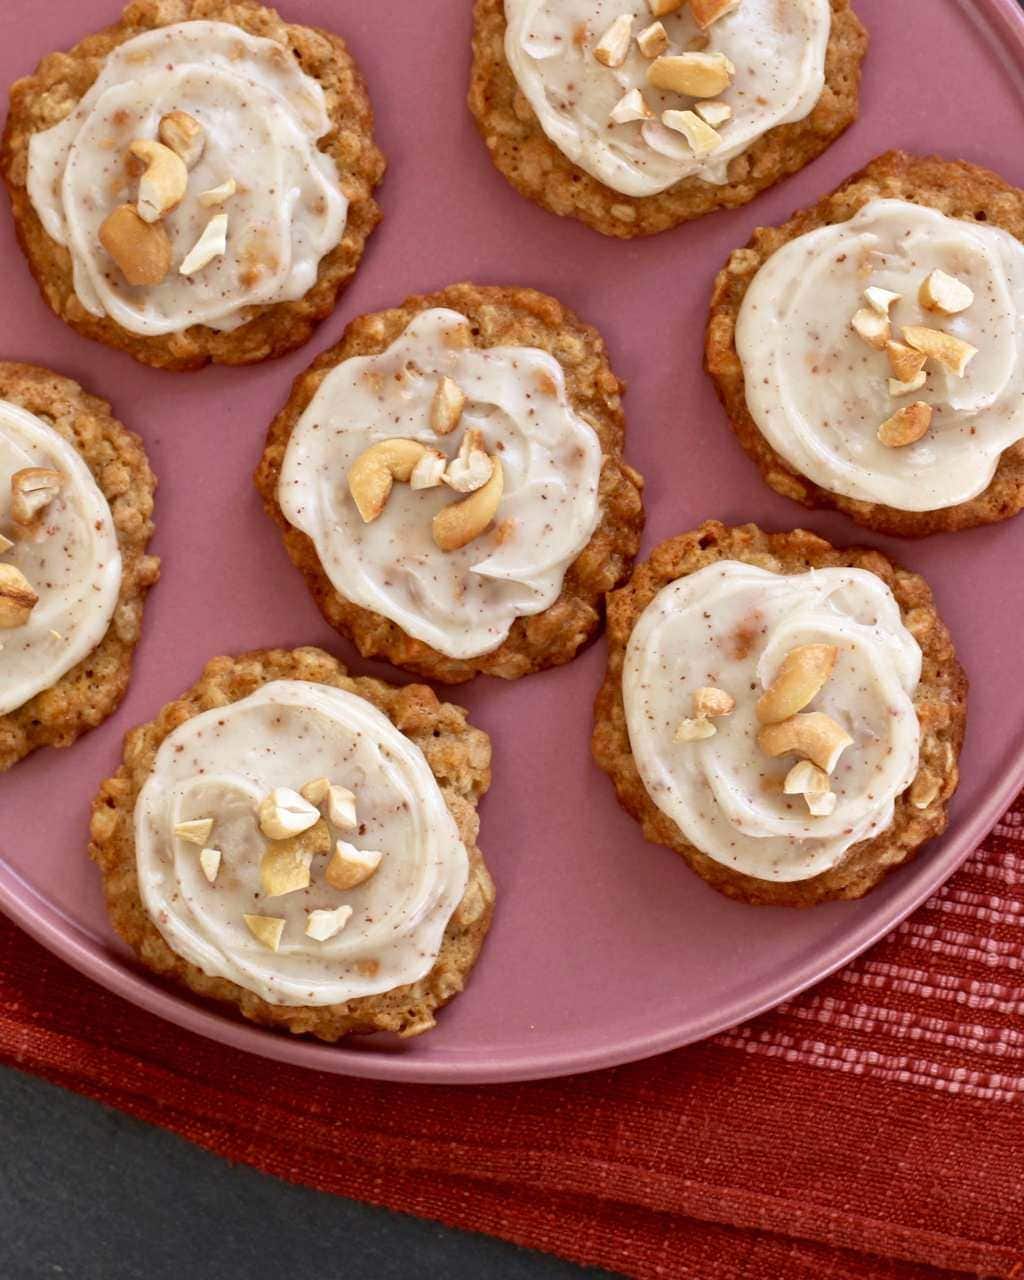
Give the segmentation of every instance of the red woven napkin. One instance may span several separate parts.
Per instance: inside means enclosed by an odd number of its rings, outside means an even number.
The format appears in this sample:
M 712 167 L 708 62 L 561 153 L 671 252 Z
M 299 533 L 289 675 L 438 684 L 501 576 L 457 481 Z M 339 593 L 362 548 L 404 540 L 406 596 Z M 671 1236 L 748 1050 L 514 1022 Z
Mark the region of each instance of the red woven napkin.
M 0 1058 L 186 1136 L 211 1150 L 297 1182 L 479 1231 L 638 1277 L 770 1280 L 810 1277 L 935 1278 L 934 1268 L 989 1277 L 1024 1277 L 1024 795 L 973 859 L 918 913 L 875 949 L 815 991 L 740 1029 L 652 1061 L 573 1079 L 515 1086 L 455 1089 L 377 1084 L 316 1074 L 265 1062 L 183 1032 L 117 999 L 73 973 L 6 922 L 0 921 Z

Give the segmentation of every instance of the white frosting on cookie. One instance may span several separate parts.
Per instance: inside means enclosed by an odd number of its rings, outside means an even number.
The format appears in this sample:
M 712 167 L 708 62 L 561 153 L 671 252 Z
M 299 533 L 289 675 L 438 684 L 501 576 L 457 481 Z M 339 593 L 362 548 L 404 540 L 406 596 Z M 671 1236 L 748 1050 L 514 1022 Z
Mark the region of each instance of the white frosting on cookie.
M 49 424 L 15 404 L 0 399 L 0 532 L 14 545 L 0 553 L 0 563 L 16 565 L 40 598 L 24 625 L 0 631 L 0 714 L 8 714 L 54 684 L 98 645 L 106 633 L 116 606 L 122 577 L 122 563 L 110 509 L 91 472 L 77 451 Z M 63 478 L 63 488 L 43 512 L 38 529 L 30 535 L 16 531 L 11 519 L 11 476 L 30 467 L 57 470 Z
M 663 588 L 640 616 L 629 640 L 623 674 L 623 690 L 631 748 L 644 785 L 654 803 L 677 824 L 687 841 L 722 865 L 765 881 L 800 881 L 834 867 L 848 848 L 885 830 L 892 822 L 894 799 L 909 786 L 917 770 L 920 729 L 912 698 L 921 672 L 921 649 L 903 624 L 898 605 L 883 580 L 864 570 L 839 567 L 781 576 L 734 560 L 706 567 Z M 797 757 L 770 758 L 758 745 L 755 705 L 790 650 L 806 643 L 832 644 L 840 649 L 832 676 L 807 710 L 827 713 L 853 737 L 831 777 L 838 801 L 831 816 L 812 817 L 802 796 L 784 796 L 781 784 Z M 715 720 L 715 735 L 700 741 L 675 742 L 679 722 L 691 716 L 694 691 L 705 686 L 719 687 L 736 698 L 735 711 Z
M 209 975 L 229 979 L 273 1004 L 323 1006 L 384 992 L 425 977 L 437 960 L 446 925 L 462 897 L 468 878 L 468 854 L 424 754 L 369 702 L 352 693 L 305 681 L 284 680 L 268 683 L 250 696 L 186 720 L 163 741 L 135 808 L 135 834 L 139 887 L 144 907 L 172 950 Z M 360 886 L 341 893 L 325 880 L 326 855 L 312 859 L 310 887 L 276 897 L 262 894 L 259 865 L 268 845 L 257 822 L 257 805 L 276 787 L 298 788 L 321 776 L 355 793 L 359 831 L 331 832 L 359 848 L 383 852 L 378 870 Z M 221 852 L 221 862 L 212 885 L 201 868 L 199 847 L 174 835 L 177 823 L 212 817 L 208 846 Z M 331 910 L 350 905 L 352 914 L 337 935 L 321 943 L 306 935 L 308 912 Z M 242 918 L 246 914 L 282 918 L 286 923 L 276 952 L 255 939 Z
M 277 499 L 288 522 L 312 538 L 325 573 L 342 596 L 397 623 L 406 632 L 452 658 L 469 658 L 492 651 L 504 641 L 515 618 L 541 613 L 557 600 L 567 568 L 589 541 L 600 518 L 598 495 L 602 453 L 598 436 L 570 405 L 560 364 L 544 351 L 523 347 L 476 348 L 469 344 L 468 320 L 456 311 L 435 309 L 417 315 L 397 340 L 380 355 L 347 359 L 329 372 L 293 430 L 282 465 Z M 348 489 L 347 474 L 354 461 L 372 444 L 390 438 L 412 438 L 454 458 L 466 429 L 479 429 L 486 451 L 501 460 L 505 490 L 492 529 L 457 551 L 441 551 L 432 538 L 431 521 L 438 510 L 462 496 L 444 485 L 423 489 L 396 483 L 379 518 L 364 524 Z M 468 398 L 459 427 L 440 437 L 430 427 L 430 407 L 439 378 L 452 377 Z
M 747 291 L 737 322 L 736 345 L 743 365 L 747 403 L 757 425 L 772 447 L 799 472 L 831 492 L 908 511 L 938 510 L 974 498 L 989 485 L 1003 450 L 1024 436 L 1024 246 L 1000 228 L 950 218 L 930 208 L 898 200 L 874 200 L 847 221 L 817 229 L 784 245 L 762 266 Z M 866 287 L 877 287 L 901 295 L 890 311 L 894 340 L 905 326 L 923 326 L 947 332 L 979 349 L 961 378 L 928 361 L 926 384 L 913 394 L 894 398 L 889 393 L 890 366 L 886 353 L 869 347 L 851 328 L 851 317 L 863 306 Z M 934 412 L 930 429 L 918 443 L 900 448 L 885 447 L 876 437 L 880 425 L 897 410 L 918 399 L 931 404 Z M 956 277 L 973 289 L 974 303 L 956 316 L 939 315 L 920 306 L 920 284 L 936 268 Z
M 731 85 L 716 98 L 732 108 L 732 118 L 718 128 L 723 142 L 706 156 L 696 156 L 683 135 L 660 122 L 664 110 L 693 109 L 694 99 L 651 87 L 646 76 L 651 63 L 632 39 L 626 59 L 618 67 L 606 67 L 594 57 L 594 46 L 620 15 L 634 15 L 633 37 L 653 22 L 647 0 L 506 0 L 506 60 L 546 135 L 568 158 L 611 189 L 636 198 L 654 195 L 693 175 L 716 185 L 726 182 L 729 163 L 775 126 L 806 118 L 821 96 L 831 20 L 830 0 L 745 0 L 708 29 L 707 53 L 723 53 L 736 68 Z M 668 56 L 684 52 L 700 32 L 687 4 L 661 19 L 669 37 Z M 639 89 L 655 118 L 616 124 L 608 118 L 622 96 Z
M 198 323 L 228 331 L 249 319 L 249 308 L 300 298 L 314 285 L 320 260 L 341 241 L 348 209 L 333 159 L 317 149 L 317 141 L 331 128 L 322 88 L 283 47 L 227 23 L 192 21 L 152 30 L 123 43 L 107 57 L 95 82 L 64 121 L 30 140 L 27 191 L 47 233 L 72 253 L 75 292 L 88 313 L 112 318 L 123 328 L 143 336 L 173 333 Z M 206 147 L 190 174 L 185 199 L 162 220 L 172 244 L 171 270 L 160 285 L 131 287 L 99 242 L 99 227 L 117 204 L 135 202 L 138 184 L 126 165 L 128 147 L 134 139 L 156 139 L 161 118 L 172 111 L 186 111 L 203 125 Z M 189 277 L 178 269 L 214 214 L 228 216 L 227 252 Z M 204 207 L 198 195 L 229 180 L 236 181 L 238 192 L 219 207 Z

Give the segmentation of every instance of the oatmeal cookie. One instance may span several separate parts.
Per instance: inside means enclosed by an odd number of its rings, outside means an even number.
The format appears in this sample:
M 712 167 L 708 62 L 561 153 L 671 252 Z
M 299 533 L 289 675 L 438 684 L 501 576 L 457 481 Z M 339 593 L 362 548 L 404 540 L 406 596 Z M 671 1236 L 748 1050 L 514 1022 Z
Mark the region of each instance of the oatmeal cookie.
M 692 175 L 655 194 L 635 197 L 614 190 L 571 161 L 546 134 L 510 69 L 505 50 L 506 20 L 504 0 L 474 0 L 473 65 L 468 104 L 496 168 L 527 198 L 556 215 L 575 217 L 602 234 L 622 238 L 651 235 L 712 212 L 744 205 L 765 189 L 810 164 L 858 118 L 860 70 L 869 38 L 848 0 L 831 0 L 832 19 L 825 60 L 825 85 L 818 102 L 804 119 L 772 128 L 730 162 L 725 183 L 717 184 Z
M 265 451 L 255 478 L 268 513 L 281 527 L 289 556 L 303 574 L 327 622 L 354 641 L 363 656 L 382 657 L 407 670 L 444 683 L 464 682 L 479 672 L 511 679 L 570 661 L 600 626 L 604 594 L 623 579 L 637 550 L 643 524 L 642 479 L 622 458 L 625 426 L 620 401 L 622 385 L 609 366 L 599 334 L 555 300 L 530 289 L 458 284 L 435 294 L 411 297 L 400 307 L 354 319 L 337 345 L 322 354 L 295 382 L 289 400 L 271 425 Z M 469 657 L 453 657 L 414 637 L 387 616 L 345 598 L 332 584 L 311 537 L 287 521 L 281 505 L 281 474 L 294 431 L 326 379 L 343 361 L 385 353 L 417 318 L 441 308 L 455 314 L 471 350 L 485 352 L 499 346 L 530 348 L 554 358 L 562 374 L 568 406 L 596 434 L 601 457 L 594 448 L 599 517 L 588 542 L 567 567 L 557 599 L 540 613 L 515 618 L 505 639 L 490 651 Z M 336 484 L 343 486 L 344 469 L 334 469 Z M 504 535 L 501 523 L 493 536 L 499 542 Z M 542 393 L 555 392 L 553 382 Z M 399 541 L 408 550 L 408 538 Z
M 109 508 L 123 567 L 109 623 L 97 646 L 52 684 L 0 717 L 0 770 L 5 770 L 40 746 L 66 747 L 112 714 L 122 699 L 131 676 L 133 653 L 140 635 L 145 597 L 159 575 L 159 561 L 145 551 L 153 531 L 152 514 L 156 481 L 139 438 L 113 417 L 109 405 L 67 378 L 36 366 L 0 361 L 0 399 L 34 415 L 82 459 Z M 17 630 L 0 632 L 13 653 Z M 67 639 L 51 634 L 55 646 Z M 7 501 L 0 495 L 0 517 Z
M 117 23 L 79 42 L 68 53 L 54 53 L 43 59 L 35 73 L 14 83 L 0 158 L 13 209 L 18 238 L 45 300 L 55 313 L 82 334 L 126 352 L 143 363 L 170 370 L 194 370 L 209 363 L 246 364 L 283 355 L 306 342 L 317 324 L 333 310 L 339 293 L 355 273 L 368 238 L 381 217 L 372 193 L 384 174 L 385 162 L 373 139 L 373 115 L 364 82 L 341 37 L 326 31 L 284 22 L 275 11 L 250 0 L 132 0 Z M 48 234 L 29 195 L 29 144 L 32 137 L 54 127 L 70 115 L 100 74 L 109 55 L 129 40 L 182 22 L 228 23 L 249 35 L 273 41 L 323 89 L 329 128 L 316 144 L 321 153 L 334 159 L 348 208 L 342 239 L 320 258 L 312 283 L 298 299 L 251 305 L 239 314 L 243 322 L 223 330 L 198 323 L 169 332 L 137 332 L 85 307 L 76 290 L 73 261 L 68 248 Z M 238 197 L 244 196 L 245 174 L 238 173 Z M 112 146 L 114 139 L 100 139 L 100 146 Z
M 315 647 L 293 650 L 268 650 L 210 660 L 198 682 L 151 721 L 127 734 L 123 765 L 102 786 L 93 805 L 90 852 L 102 872 L 108 908 L 115 928 L 150 970 L 188 986 L 196 994 L 235 1005 L 246 1018 L 273 1028 L 333 1041 L 353 1032 L 389 1031 L 411 1037 L 433 1027 L 435 1012 L 461 990 L 482 946 L 493 913 L 494 887 L 477 844 L 477 803 L 490 784 L 490 743 L 486 734 L 468 724 L 464 710 L 441 701 L 424 685 L 397 688 L 375 679 L 349 677 L 340 662 Z M 134 820 L 140 793 L 157 766 L 160 743 L 194 717 L 212 709 L 228 708 L 279 681 L 309 682 L 364 699 L 422 752 L 469 860 L 468 882 L 447 923 L 434 966 L 419 981 L 335 1004 L 306 1005 L 274 1003 L 229 979 L 208 974 L 172 950 L 142 904 Z M 231 851 L 226 844 L 221 877 L 231 875 Z
M 948 803 L 958 783 L 958 758 L 965 730 L 967 681 L 946 628 L 936 612 L 929 587 L 921 577 L 896 566 L 874 549 L 837 549 L 808 531 L 768 534 L 753 525 L 732 528 L 710 520 L 696 530 L 664 541 L 634 573 L 628 585 L 610 595 L 608 609 L 609 668 L 596 701 L 592 747 L 597 764 L 612 778 L 621 806 L 641 824 L 646 839 L 675 849 L 698 875 L 728 897 L 758 905 L 810 906 L 827 900 L 860 898 L 881 881 L 888 871 L 914 857 L 923 843 L 946 830 Z M 893 821 L 871 838 L 852 845 L 830 869 L 804 880 L 780 881 L 753 877 L 706 855 L 687 841 L 676 823 L 654 803 L 639 772 L 629 736 L 623 692 L 623 672 L 628 641 L 642 614 L 664 587 L 723 561 L 736 561 L 776 574 L 796 574 L 848 566 L 877 576 L 893 593 L 903 624 L 920 646 L 924 664 L 912 701 L 921 729 L 918 770 L 910 786 L 896 797 Z
M 705 362 L 740 443 L 759 468 L 766 483 L 777 492 L 809 508 L 828 507 L 840 510 L 859 524 L 885 534 L 914 537 L 959 530 L 1000 521 L 1017 514 L 1024 505 L 1024 440 L 1012 444 L 1003 451 L 992 479 L 984 491 L 969 500 L 934 510 L 906 510 L 833 492 L 801 474 L 774 449 L 758 427 L 750 411 L 743 369 L 737 349 L 736 330 L 742 305 L 755 276 L 778 249 L 817 229 L 847 222 L 873 200 L 909 201 L 974 225 L 1000 228 L 1024 242 L 1024 193 L 990 171 L 968 163 L 893 151 L 879 157 L 814 206 L 797 213 L 780 227 L 758 228 L 745 248 L 734 251 L 715 281 L 706 336 Z

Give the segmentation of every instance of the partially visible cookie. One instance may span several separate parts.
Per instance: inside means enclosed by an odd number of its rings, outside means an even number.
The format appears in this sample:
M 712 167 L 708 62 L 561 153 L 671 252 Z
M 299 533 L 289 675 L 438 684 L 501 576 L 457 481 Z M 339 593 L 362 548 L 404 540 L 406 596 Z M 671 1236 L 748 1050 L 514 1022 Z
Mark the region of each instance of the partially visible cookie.
M 151 534 L 155 480 L 140 440 L 113 417 L 109 405 L 67 378 L 36 366 L 0 361 L 0 672 L 0 772 L 41 746 L 66 747 L 116 710 L 130 679 L 134 647 L 139 639 L 145 595 L 158 578 L 159 560 L 145 553 Z
M 117 23 L 42 61 L 36 72 L 14 83 L 0 160 L 12 203 L 18 238 L 48 305 L 77 331 L 160 368 L 186 371 L 209 363 L 244 364 L 285 354 L 306 341 L 354 273 L 380 214 L 372 194 L 386 167 L 373 138 L 373 116 L 363 79 L 340 35 L 282 21 L 276 12 L 250 0 L 132 0 Z M 75 144 L 73 169 L 67 172 L 70 144 Z
M 894 151 L 875 159 L 836 191 L 776 228 L 758 228 L 747 247 L 735 251 L 716 279 L 706 339 L 706 363 L 739 441 L 773 489 L 807 507 L 833 507 L 877 532 L 913 537 L 968 528 L 1007 519 L 1024 508 L 1024 341 L 1020 336 L 1019 298 L 1024 297 L 1024 193 L 992 172 L 967 163 Z M 935 279 L 955 295 L 942 306 L 929 292 Z
M 399 689 L 378 680 L 349 677 L 341 663 L 316 648 L 291 650 L 268 650 L 210 660 L 196 685 L 126 737 L 124 763 L 102 786 L 93 806 L 90 853 L 101 869 L 111 922 L 147 967 L 205 996 L 232 1004 L 247 1018 L 268 1026 L 333 1042 L 348 1033 L 384 1030 L 410 1037 L 432 1028 L 436 1011 L 462 989 L 488 932 L 495 890 L 477 844 L 477 803 L 490 784 L 490 743 L 486 734 L 468 724 L 465 712 L 416 684 Z
M 572 4 L 518 0 L 475 0 L 470 108 L 497 169 L 527 198 L 557 215 L 575 217 L 605 235 L 626 238 L 654 234 L 719 209 L 738 207 L 816 158 L 857 118 L 860 70 L 869 39 L 848 0 L 805 0 L 782 6 L 771 0 L 741 0 L 740 5 L 674 5 L 656 21 L 646 0 L 578 0 Z
M 363 652 L 443 683 L 463 682 L 479 672 L 511 679 L 570 661 L 600 625 L 604 594 L 622 580 L 636 552 L 643 523 L 642 480 L 623 458 L 625 427 L 620 398 L 622 385 L 609 366 L 601 337 L 556 300 L 529 289 L 461 284 L 352 321 L 341 340 L 296 380 L 288 401 L 271 426 L 256 482 L 269 515 L 281 526 L 289 555 L 304 575 L 325 618 Z
M 925 581 L 869 549 L 839 550 L 807 531 L 768 535 L 752 525 L 733 528 L 712 521 L 661 544 L 608 603 L 608 672 L 596 701 L 593 751 L 597 763 L 612 779 L 621 805 L 641 824 L 646 839 L 675 849 L 695 872 L 727 897 L 758 905 L 802 906 L 862 896 L 946 827 L 948 803 L 958 783 L 958 759 L 965 729 L 967 681 Z

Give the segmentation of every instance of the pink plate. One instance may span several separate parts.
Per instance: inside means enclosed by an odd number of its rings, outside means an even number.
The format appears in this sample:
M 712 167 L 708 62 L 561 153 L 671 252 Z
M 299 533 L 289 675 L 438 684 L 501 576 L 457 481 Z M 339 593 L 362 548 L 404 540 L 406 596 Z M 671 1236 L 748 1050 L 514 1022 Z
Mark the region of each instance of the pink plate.
M 368 80 L 391 169 L 381 193 L 385 216 L 352 289 L 306 350 L 278 363 L 185 376 L 155 372 L 73 334 L 45 308 L 18 252 L 6 209 L 0 216 L 5 281 L 0 311 L 1 356 L 37 362 L 80 379 L 143 436 L 161 483 L 156 544 L 165 573 L 149 604 L 134 682 L 120 713 L 68 752 L 41 751 L 0 779 L 0 906 L 43 944 L 106 987 L 186 1028 L 273 1059 L 338 1073 L 427 1083 L 509 1081 L 603 1068 L 699 1040 L 770 1007 L 827 975 L 891 929 L 948 877 L 990 827 L 1024 779 L 1024 685 L 1018 670 L 1024 615 L 1024 522 L 911 544 L 865 536 L 843 517 L 808 514 L 768 492 L 732 437 L 700 362 L 707 299 L 715 271 L 759 222 L 778 223 L 889 147 L 965 157 L 1024 185 L 1020 129 L 1024 100 L 1024 20 L 1011 0 L 854 0 L 873 37 L 863 88 L 862 119 L 821 160 L 739 212 L 715 215 L 642 242 L 614 242 L 527 204 L 494 170 L 465 107 L 471 0 L 401 0 L 388 6 L 387 25 L 374 21 L 375 5 L 319 0 L 280 0 L 287 17 L 337 28 L 348 40 Z M 352 661 L 354 652 L 324 625 L 262 511 L 250 479 L 268 424 L 296 374 L 357 315 L 460 280 L 531 284 L 560 298 L 603 331 L 617 372 L 628 380 L 629 459 L 648 477 L 649 526 L 644 549 L 711 516 L 778 529 L 803 523 L 839 544 L 869 540 L 929 577 L 973 682 L 971 728 L 950 832 L 864 901 L 799 913 L 734 905 L 709 889 L 670 851 L 646 844 L 589 758 L 590 705 L 605 665 L 602 641 L 568 668 L 509 684 L 483 678 L 452 693 L 495 739 L 495 782 L 482 807 L 482 842 L 501 894 L 493 931 L 466 991 L 442 1016 L 435 1032 L 406 1045 L 371 1037 L 334 1048 L 260 1030 L 162 985 L 137 967 L 108 927 L 97 874 L 85 854 L 89 802 L 99 781 L 117 766 L 122 734 L 191 684 L 210 655 L 256 647 L 319 643 Z M 29 72 L 44 55 L 117 18 L 119 0 L 5 0 L 0 13 L 0 82 Z

